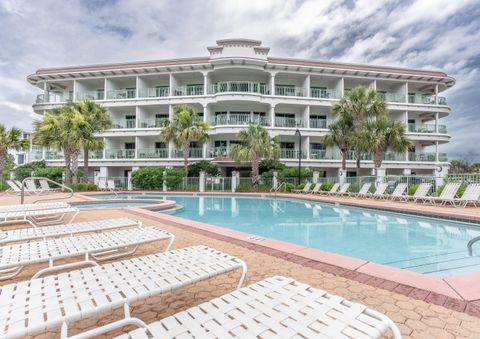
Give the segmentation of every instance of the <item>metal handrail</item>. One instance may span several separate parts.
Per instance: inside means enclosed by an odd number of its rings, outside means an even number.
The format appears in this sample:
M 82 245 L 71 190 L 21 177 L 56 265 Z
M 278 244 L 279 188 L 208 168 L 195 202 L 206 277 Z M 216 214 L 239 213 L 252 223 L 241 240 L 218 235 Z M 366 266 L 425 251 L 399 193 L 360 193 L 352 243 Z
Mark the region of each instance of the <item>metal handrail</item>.
M 36 203 L 40 201 L 44 201 L 66 199 L 73 197 L 74 193 L 73 189 L 62 184 L 45 177 L 28 177 L 22 180 L 21 195 L 21 204 L 24 204 L 25 186 L 25 181 L 28 180 L 45 180 L 48 182 L 58 186 L 64 191 L 65 190 L 70 191 L 70 195 L 68 197 L 60 198 L 57 197 L 53 198 L 49 198 L 36 200 L 32 203 Z
M 286 186 L 286 182 L 281 182 L 283 183 L 279 183 L 281 184 L 276 186 L 278 187 L 272 187 L 270 190 L 270 192 L 274 192 L 276 197 L 276 193 L 283 187 L 281 186 Z
M 480 236 L 476 236 L 478 237 L 475 237 L 468 242 L 467 247 L 469 254 L 470 257 L 471 255 L 472 257 L 473 253 L 472 247 L 474 243 L 480 240 Z

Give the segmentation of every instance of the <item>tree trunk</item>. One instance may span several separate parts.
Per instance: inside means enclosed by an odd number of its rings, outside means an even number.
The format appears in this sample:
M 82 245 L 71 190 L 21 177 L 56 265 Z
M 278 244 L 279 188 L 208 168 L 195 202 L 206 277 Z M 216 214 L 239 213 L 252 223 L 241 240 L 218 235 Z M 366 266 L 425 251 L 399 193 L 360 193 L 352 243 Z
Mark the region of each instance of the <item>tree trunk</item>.
M 383 158 L 384 155 L 383 152 L 375 152 L 374 157 L 375 175 L 376 177 L 378 174 L 378 168 L 380 168 L 382 166 Z
M 83 169 L 84 173 L 83 182 L 88 183 L 89 179 L 89 151 L 88 147 L 84 147 L 84 152 Z
M 355 152 L 354 150 L 356 161 L 356 165 L 357 169 L 360 169 L 361 165 L 360 163 L 361 159 L 361 153 L 359 149 L 357 148 L 355 148 Z
M 184 167 L 185 176 L 188 176 L 188 163 L 190 147 L 190 143 L 188 142 L 189 143 L 184 143 L 182 147 L 183 151 Z
M 260 159 L 257 157 L 255 157 L 252 161 L 252 184 L 255 186 L 257 186 L 259 181 L 259 165 Z
M 80 152 L 77 150 L 71 153 L 70 162 L 70 168 L 72 184 L 77 184 L 78 182 L 77 174 L 78 172 L 78 157 Z
M 1 152 L 0 155 L 0 181 L 3 181 L 3 174 L 5 163 L 7 157 L 7 153 Z
M 66 184 L 70 184 L 71 183 L 71 179 L 70 162 L 70 157 L 71 159 L 70 153 L 66 150 L 64 148 L 64 152 L 65 170 L 65 182 Z
M 347 151 L 345 150 L 341 150 L 342 162 L 342 170 L 345 171 L 346 169 L 346 163 Z

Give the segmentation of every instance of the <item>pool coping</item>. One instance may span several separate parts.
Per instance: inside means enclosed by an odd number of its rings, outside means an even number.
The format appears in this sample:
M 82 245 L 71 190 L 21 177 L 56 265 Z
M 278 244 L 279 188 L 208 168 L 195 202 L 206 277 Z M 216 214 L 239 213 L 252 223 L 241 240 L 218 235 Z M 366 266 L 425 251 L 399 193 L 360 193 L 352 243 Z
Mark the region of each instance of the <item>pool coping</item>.
M 140 205 L 134 206 L 139 208 L 152 210 L 153 209 L 160 211 L 166 210 L 172 208 L 176 206 L 176 201 L 170 200 L 148 199 L 124 199 L 119 201 L 124 202 L 128 201 L 129 202 L 155 202 L 150 204 Z M 85 203 L 112 204 L 118 201 L 117 200 L 107 199 L 86 199 L 88 200 L 82 201 L 71 202 L 71 204 L 74 208 L 77 204 Z M 102 205 L 101 207 L 89 207 L 81 208 L 82 211 L 94 210 L 98 210 L 105 209 Z M 116 207 L 118 209 L 125 208 L 123 207 Z M 110 208 L 114 209 L 115 207 Z
M 461 312 L 480 317 L 480 273 L 469 274 L 444 278 L 431 277 L 414 272 L 387 266 L 359 259 L 282 241 L 259 236 L 191 220 L 171 215 L 163 214 L 151 210 L 152 206 L 148 205 L 144 207 L 126 207 L 120 208 L 131 213 L 161 222 L 168 225 L 188 230 L 264 253 L 306 266 L 373 286 L 381 288 Z M 305 199 L 304 195 L 292 194 L 276 194 L 277 197 L 291 198 L 306 201 L 318 201 L 334 203 L 330 200 L 318 199 Z M 273 197 L 271 194 L 250 193 L 234 194 L 232 195 L 244 196 L 258 196 Z M 349 206 L 371 208 L 364 205 L 342 203 Z M 179 195 L 175 192 L 160 193 L 164 195 Z M 398 209 L 380 209 L 398 213 Z M 428 216 L 428 214 L 421 213 L 417 215 Z M 199 194 L 203 195 L 219 195 L 217 194 Z

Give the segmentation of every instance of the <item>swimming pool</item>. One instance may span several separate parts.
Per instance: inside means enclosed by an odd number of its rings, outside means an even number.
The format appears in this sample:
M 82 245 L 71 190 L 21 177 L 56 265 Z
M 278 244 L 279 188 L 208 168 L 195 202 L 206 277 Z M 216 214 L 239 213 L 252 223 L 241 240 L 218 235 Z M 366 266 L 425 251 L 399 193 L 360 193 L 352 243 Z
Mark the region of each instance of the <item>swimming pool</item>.
M 249 233 L 264 237 L 280 240 L 391 266 L 430 275 L 442 277 L 480 272 L 480 244 L 474 247 L 473 255 L 469 256 L 466 243 L 472 238 L 480 235 L 480 226 L 471 224 L 390 212 L 291 199 L 259 197 L 158 195 L 121 194 L 116 199 L 163 199 L 174 200 L 185 208 L 174 212 L 175 216 Z M 103 200 L 114 196 L 101 195 Z

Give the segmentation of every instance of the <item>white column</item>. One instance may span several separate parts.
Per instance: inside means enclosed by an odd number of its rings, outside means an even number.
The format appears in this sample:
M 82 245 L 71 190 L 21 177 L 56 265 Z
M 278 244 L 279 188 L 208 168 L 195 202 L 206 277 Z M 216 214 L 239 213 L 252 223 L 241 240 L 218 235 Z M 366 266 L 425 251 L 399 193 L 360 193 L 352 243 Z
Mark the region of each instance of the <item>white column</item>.
M 375 92 L 377 88 L 376 84 L 376 80 L 373 80 L 371 84 L 371 88 L 375 90 Z
M 107 84 L 108 86 L 107 78 L 105 78 L 104 81 L 104 96 L 103 100 L 106 100 L 107 98 L 107 92 L 108 88 Z
M 275 171 L 273 173 L 272 183 L 272 187 L 276 189 L 278 186 L 278 173 L 279 172 Z
M 207 95 L 208 92 L 207 89 L 209 85 L 208 76 L 208 72 L 204 72 L 206 73 L 203 73 L 204 77 L 204 95 Z
M 139 137 L 137 136 L 135 136 L 135 149 L 134 156 L 136 160 L 138 157 L 138 145 Z
M 409 168 L 404 168 L 403 171 L 403 175 L 411 175 L 411 169 Z
M 207 105 L 203 105 L 203 120 L 204 122 L 208 122 L 208 120 L 210 117 L 210 113 L 208 109 L 208 105 L 206 104 Z
M 132 180 L 132 171 L 128 171 L 127 174 L 127 190 L 131 191 L 133 189 Z
M 438 105 L 438 85 L 439 84 L 435 85 L 435 104 Z
M 77 82 L 74 78 L 73 83 L 73 99 L 74 103 L 76 101 L 77 91 Z
M 377 168 L 376 179 L 376 186 L 383 183 L 385 178 L 386 173 L 386 169 L 384 168 Z
M 408 82 L 405 82 L 404 89 L 405 87 L 405 103 L 408 103 Z
M 205 192 L 205 172 L 203 171 L 202 170 L 199 174 L 199 192 Z
M 162 187 L 164 192 L 166 192 L 168 189 L 166 182 L 166 178 L 165 180 L 166 175 L 166 171 L 164 171 L 163 174 L 163 182 Z
M 306 96 L 309 97 L 311 96 L 310 90 L 310 86 L 311 80 L 310 75 L 307 75 L 306 79 L 305 80 L 304 85 L 306 89 L 307 92 Z
M 439 123 L 438 125 L 439 119 L 439 113 L 437 113 L 439 112 L 435 113 L 435 132 L 438 133 L 439 133 Z
M 136 89 L 135 98 L 139 98 L 139 77 L 137 74 L 136 79 Z
M 439 162 L 439 153 L 438 146 L 439 144 L 437 140 L 435 143 L 435 161 L 438 162 Z
M 271 105 L 270 108 L 270 115 L 271 123 L 271 127 L 274 127 L 275 125 L 275 105 Z
M 238 185 L 237 180 L 236 171 L 232 171 L 231 192 L 233 193 L 236 191 L 237 183 Z
M 341 168 L 339 168 L 338 171 L 339 182 L 341 185 L 345 183 L 346 179 L 346 169 L 345 171 Z
M 315 184 L 318 183 L 319 177 L 319 173 L 318 171 L 314 171 L 313 174 L 312 182 Z
M 271 87 L 271 88 L 270 92 L 271 91 L 270 95 L 275 95 L 275 77 L 276 73 L 271 73 L 270 83 Z
M 102 166 L 101 168 L 100 166 L 100 170 L 99 179 L 102 180 L 107 180 L 108 176 L 108 167 L 104 166 Z

